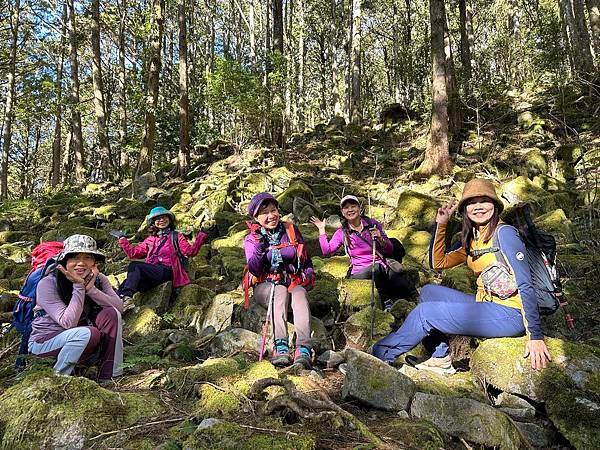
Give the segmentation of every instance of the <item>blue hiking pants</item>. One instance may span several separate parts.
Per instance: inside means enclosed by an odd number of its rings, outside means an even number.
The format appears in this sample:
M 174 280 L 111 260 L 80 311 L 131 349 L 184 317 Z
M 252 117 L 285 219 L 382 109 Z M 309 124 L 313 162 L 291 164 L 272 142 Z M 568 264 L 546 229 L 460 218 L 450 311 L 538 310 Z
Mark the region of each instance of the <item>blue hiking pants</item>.
M 443 286 L 430 284 L 423 287 L 420 294 L 419 303 L 415 309 L 411 311 L 400 328 L 377 342 L 373 348 L 373 355 L 384 361 L 393 362 L 398 356 L 411 350 L 421 342 L 434 357 L 445 357 L 448 352 L 448 346 L 444 334 L 464 335 L 479 337 L 509 337 L 523 335 L 525 331 L 522 315 L 519 309 L 505 306 L 492 302 L 476 302 L 474 296 Z

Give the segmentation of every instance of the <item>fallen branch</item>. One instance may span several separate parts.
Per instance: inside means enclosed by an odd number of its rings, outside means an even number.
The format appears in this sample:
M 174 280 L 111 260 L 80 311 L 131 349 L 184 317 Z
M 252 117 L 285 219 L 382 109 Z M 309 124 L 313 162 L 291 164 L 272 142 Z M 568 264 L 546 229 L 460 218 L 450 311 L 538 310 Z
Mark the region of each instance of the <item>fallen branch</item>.
M 88 440 L 92 441 L 108 436 L 116 434 L 123 432 L 142 428 L 150 426 L 163 424 L 170 423 L 180 422 L 188 418 L 186 417 L 178 417 L 180 418 L 169 419 L 158 421 L 150 422 L 133 426 L 126 428 L 102 433 L 93 437 Z
M 236 425 L 245 428 L 257 431 L 272 433 L 277 433 L 289 435 L 294 436 L 298 436 L 298 433 L 297 433 L 290 431 L 284 430 L 270 429 L 258 427 L 236 423 Z
M 279 386 L 285 389 L 286 393 L 268 401 L 264 410 L 267 415 L 278 409 L 286 408 L 292 411 L 302 418 L 311 419 L 321 419 L 333 416 L 338 415 L 350 423 L 372 444 L 379 448 L 388 448 L 390 447 L 370 431 L 367 426 L 350 413 L 346 411 L 330 400 L 321 395 L 322 400 L 315 399 L 296 389 L 292 381 L 287 379 L 265 378 L 256 381 L 251 387 L 248 397 L 255 400 L 263 398 L 265 389 L 271 386 Z
M 0 353 L 0 360 L 3 358 L 13 350 L 20 344 L 20 340 L 17 339 L 6 348 Z

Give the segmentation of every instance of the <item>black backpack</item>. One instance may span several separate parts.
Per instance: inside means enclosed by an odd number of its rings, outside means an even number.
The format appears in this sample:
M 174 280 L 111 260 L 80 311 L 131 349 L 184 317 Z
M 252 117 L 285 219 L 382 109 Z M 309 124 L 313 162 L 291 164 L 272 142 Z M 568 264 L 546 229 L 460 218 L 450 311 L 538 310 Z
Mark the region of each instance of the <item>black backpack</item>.
M 181 264 L 185 271 L 189 273 L 189 258 L 183 255 L 180 249 L 178 239 L 179 232 L 173 230 L 170 234 L 171 241 L 173 248 L 174 248 L 179 259 Z

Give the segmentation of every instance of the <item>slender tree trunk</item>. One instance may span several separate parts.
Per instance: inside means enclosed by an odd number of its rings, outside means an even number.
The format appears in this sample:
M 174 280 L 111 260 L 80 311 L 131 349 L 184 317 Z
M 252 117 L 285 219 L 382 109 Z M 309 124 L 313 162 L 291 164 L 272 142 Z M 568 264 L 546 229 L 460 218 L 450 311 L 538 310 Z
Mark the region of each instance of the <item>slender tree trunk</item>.
M 73 153 L 75 166 L 75 180 L 77 184 L 83 184 L 86 180 L 85 157 L 82 133 L 82 125 L 80 109 L 80 89 L 77 38 L 77 28 L 74 4 L 74 0 L 68 0 L 69 15 L 68 26 L 70 45 L 71 79 L 71 116 L 72 136 L 71 145 Z
M 102 74 L 102 63 L 100 45 L 101 40 L 100 35 L 100 0 L 92 0 L 91 5 L 91 38 L 93 58 L 92 59 L 92 72 L 94 99 L 94 109 L 96 118 L 99 149 L 100 155 L 106 155 L 111 168 L 115 166 L 108 137 L 106 114 L 106 107 L 104 93 L 104 86 Z
M 600 58 L 600 0 L 586 0 L 586 4 L 588 12 L 590 22 L 591 34 L 593 46 L 595 52 L 596 58 Z
M 62 128 L 62 81 L 64 62 L 67 12 L 67 4 L 63 1 L 63 7 L 62 18 L 59 62 L 57 64 L 56 95 L 57 99 L 56 103 L 55 126 L 52 148 L 52 169 L 51 186 L 54 187 L 60 183 L 61 175 L 60 171 L 61 165 Z
M 298 26 L 299 30 L 298 35 L 298 58 L 297 81 L 297 107 L 298 115 L 297 113 L 299 130 L 304 132 L 305 124 L 305 110 L 306 100 L 304 71 L 305 69 L 305 19 L 304 0 L 298 0 Z
M 126 51 L 125 38 L 127 18 L 127 0 L 121 0 L 120 7 L 118 47 L 118 57 L 119 61 L 118 72 L 118 92 L 119 114 L 119 132 L 118 136 L 120 147 L 119 167 L 122 168 L 128 166 L 128 156 L 125 150 L 127 143 L 128 135 L 127 130 L 128 124 L 127 107 L 126 98 L 127 100 L 126 83 Z
M 331 95 L 333 107 L 333 112 L 334 116 L 343 116 L 343 111 L 341 102 L 342 94 L 340 91 L 340 80 L 339 75 L 340 71 L 337 50 L 338 35 L 339 31 L 337 26 L 338 22 L 338 16 L 336 2 L 335 0 L 331 0 L 330 4 L 331 16 L 329 27 L 328 47 L 331 58 Z M 323 91 L 325 91 L 325 84 L 323 87 Z
M 583 11 L 583 5 L 580 0 L 559 0 L 559 3 L 567 31 L 568 36 L 570 43 L 570 51 L 575 70 L 580 76 L 587 78 L 594 70 L 590 46 L 590 41 Z
M 249 0 L 249 42 L 250 58 L 252 69 L 255 70 L 258 66 L 257 62 L 256 47 L 256 37 L 255 0 Z
M 412 15 L 412 7 L 411 0 L 405 0 L 406 12 L 406 20 L 404 34 L 404 42 L 406 57 L 405 81 L 406 85 L 406 96 L 409 104 L 414 99 L 415 91 L 415 83 L 413 73 L 413 65 L 414 67 L 412 48 L 412 26 L 413 22 Z
M 419 169 L 420 173 L 424 175 L 439 174 L 446 174 L 451 172 L 453 164 L 449 156 L 448 137 L 448 98 L 446 74 L 446 56 L 444 46 L 444 34 L 446 18 L 444 0 L 430 0 L 431 42 L 432 66 L 432 105 L 431 124 L 425 154 L 425 158 Z
M 559 10 L 561 21 L 561 31 L 567 55 L 567 58 L 572 75 L 576 73 L 576 69 L 575 62 L 573 56 L 573 45 L 571 40 L 570 31 L 568 23 L 567 13 L 568 1 L 558 0 Z
M 448 98 L 449 130 L 449 134 L 455 134 L 462 128 L 462 107 L 460 99 L 459 91 L 457 87 L 455 69 L 450 34 L 448 24 L 448 20 L 446 17 L 444 33 L 444 41 L 446 60 L 446 78 Z
M 357 123 L 362 119 L 361 90 L 361 29 L 362 23 L 361 0 L 352 0 L 352 26 L 351 49 L 351 63 L 350 106 L 349 110 L 350 114 L 350 122 Z
M 186 0 L 179 0 L 178 9 L 179 35 L 179 87 L 180 91 L 179 106 L 179 117 L 180 121 L 178 165 L 178 175 L 182 176 L 186 174 L 190 163 L 190 157 L 189 114 L 188 78 L 187 61 L 188 58 L 186 12 Z
M 471 55 L 471 46 L 470 44 L 472 32 L 471 25 L 470 8 L 466 7 L 469 0 L 459 0 L 460 24 L 460 33 L 461 39 L 460 43 L 461 53 L 461 63 L 463 71 L 463 88 L 467 99 L 470 95 L 470 86 L 472 74 Z
M 581 46 L 580 53 L 580 57 L 582 58 L 581 65 L 581 69 L 588 78 L 594 71 L 594 64 L 591 49 L 591 42 L 586 20 L 584 9 L 583 0 L 572 0 L 575 24 L 575 30 L 578 35 L 578 40 Z
M 4 199 L 8 198 L 8 166 L 11 148 L 12 130 L 12 126 L 15 115 L 16 89 L 15 90 L 16 76 L 16 64 L 17 54 L 18 32 L 20 21 L 20 0 L 15 0 L 12 11 L 10 23 L 10 45 L 7 80 L 7 90 L 5 108 L 5 118 L 2 133 L 3 144 L 2 153 L 0 192 L 0 199 Z
M 272 8 L 273 22 L 273 46 L 271 51 L 272 59 L 278 63 L 277 68 L 280 70 L 285 70 L 283 59 L 284 54 L 283 15 L 283 0 L 272 0 L 273 10 Z M 283 123 L 282 116 L 284 107 L 283 102 L 282 83 L 280 82 L 274 87 L 273 98 L 273 107 L 274 111 L 272 119 L 272 142 L 280 147 L 283 147 Z
M 150 61 L 148 73 L 148 77 L 146 97 L 146 110 L 140 155 L 136 173 L 136 178 L 152 170 L 152 163 L 154 151 L 156 128 L 156 111 L 158 103 L 159 84 L 161 68 L 161 51 L 164 28 L 164 0 L 153 0 L 152 8 L 151 31 L 152 35 L 150 47 Z

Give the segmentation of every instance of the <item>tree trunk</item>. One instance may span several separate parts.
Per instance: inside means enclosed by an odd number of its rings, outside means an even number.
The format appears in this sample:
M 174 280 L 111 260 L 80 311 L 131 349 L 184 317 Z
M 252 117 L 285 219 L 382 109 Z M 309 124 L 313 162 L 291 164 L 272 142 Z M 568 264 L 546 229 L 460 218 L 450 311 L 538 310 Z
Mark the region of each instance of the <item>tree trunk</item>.
M 96 118 L 99 149 L 100 155 L 106 155 L 111 169 L 115 166 L 108 137 L 106 114 L 106 107 L 104 93 L 104 86 L 102 74 L 102 63 L 100 45 L 101 41 L 100 34 L 100 8 L 99 6 L 100 0 L 92 0 L 91 5 L 91 15 L 92 19 L 91 34 L 92 51 L 93 55 L 92 62 L 92 73 L 94 97 L 94 109 Z
M 152 7 L 151 29 L 150 60 L 148 75 L 147 89 L 145 102 L 146 106 L 146 110 L 140 155 L 136 173 L 136 178 L 152 170 L 152 163 L 154 150 L 156 129 L 156 112 L 158 101 L 159 85 L 161 66 L 161 51 L 164 28 L 164 0 L 153 0 Z
M 273 61 L 278 63 L 277 68 L 280 70 L 286 70 L 283 66 L 284 47 L 283 22 L 283 0 L 272 0 L 273 8 L 273 45 L 271 53 Z M 274 89 L 273 101 L 274 113 L 272 119 L 272 142 L 280 147 L 283 147 L 283 122 L 282 118 L 284 106 L 283 101 L 282 82 L 278 82 Z
M 118 93 L 119 115 L 119 132 L 118 137 L 120 146 L 119 167 L 121 169 L 128 166 L 128 156 L 125 150 L 128 138 L 127 133 L 127 121 L 128 123 L 126 97 L 127 99 L 126 86 L 126 54 L 125 37 L 127 18 L 127 0 L 122 0 L 120 4 L 119 19 L 118 54 L 119 63 L 118 68 Z
M 575 30 L 578 34 L 578 38 L 581 48 L 580 52 L 581 64 L 581 69 L 584 75 L 587 79 L 594 71 L 594 65 L 591 47 L 590 35 L 588 31 L 584 9 L 583 0 L 572 0 L 575 24 Z
M 461 105 L 459 92 L 456 83 L 456 77 L 450 35 L 447 16 L 444 25 L 444 43 L 446 59 L 446 79 L 448 98 L 449 130 L 449 134 L 455 134 L 461 129 L 462 125 L 462 105 Z
M 432 103 L 431 124 L 425 154 L 425 158 L 419 169 L 420 174 L 428 176 L 432 174 L 446 174 L 451 172 L 453 164 L 449 156 L 448 139 L 448 97 L 446 77 L 446 57 L 444 47 L 444 34 L 446 18 L 444 0 L 430 0 L 431 43 L 432 65 Z
M 250 0 L 249 5 L 249 33 L 250 53 L 250 57 L 251 67 L 253 71 L 257 68 L 256 43 L 255 4 L 254 0 Z
M 305 94 L 306 96 L 305 89 L 304 73 L 305 67 L 305 21 L 304 0 L 298 0 L 298 58 L 297 81 L 297 114 L 299 131 L 303 132 L 305 127 L 305 111 L 304 111 L 306 103 Z
M 351 65 L 350 106 L 349 110 L 350 116 L 350 122 L 357 123 L 362 119 L 361 98 L 361 27 L 362 23 L 361 10 L 361 0 L 352 0 L 352 24 L 351 47 Z
M 343 111 L 341 102 L 342 94 L 340 91 L 340 81 L 339 74 L 340 70 L 339 65 L 339 61 L 337 53 L 338 33 L 338 16 L 336 2 L 335 0 L 331 0 L 330 4 L 331 14 L 331 18 L 329 26 L 329 31 L 328 46 L 331 57 L 331 93 L 333 108 L 333 112 L 334 116 L 343 116 Z M 323 91 L 325 91 L 325 86 L 323 86 Z
M 0 190 L 0 199 L 8 199 L 8 166 L 11 147 L 12 129 L 12 125 L 15 115 L 15 109 L 16 93 L 15 87 L 17 50 L 18 38 L 18 30 L 20 23 L 20 0 L 15 0 L 13 7 L 10 23 L 10 34 L 11 36 L 7 80 L 7 90 L 5 108 L 5 118 L 2 133 L 3 144 L 2 155 Z
M 66 28 L 67 14 L 67 4 L 63 1 L 63 10 L 62 15 L 61 36 L 59 52 L 60 52 L 59 61 L 57 64 L 56 95 L 57 99 L 56 103 L 55 126 L 52 148 L 52 167 L 51 186 L 54 187 L 60 183 L 61 175 L 60 171 L 61 165 L 62 126 L 62 81 L 64 62 Z
M 460 33 L 461 39 L 460 43 L 461 53 L 461 63 L 463 71 L 463 88 L 467 99 L 470 95 L 470 86 L 472 74 L 471 55 L 471 42 L 472 38 L 471 17 L 471 9 L 467 5 L 467 0 L 459 0 L 460 22 Z
M 589 36 L 583 13 L 583 6 L 580 0 L 558 0 L 570 44 L 570 52 L 574 69 L 577 74 L 586 78 L 593 72 L 593 63 L 591 53 Z
M 179 87 L 180 91 L 179 106 L 179 117 L 180 121 L 178 165 L 177 170 L 178 175 L 183 176 L 186 174 L 190 163 L 190 157 L 189 114 L 188 78 L 187 61 L 188 58 L 186 12 L 186 0 L 179 0 L 178 7 L 179 37 Z
M 80 108 L 80 91 L 77 41 L 77 30 L 74 4 L 74 0 L 67 0 L 69 12 L 68 28 L 70 43 L 71 77 L 71 119 L 72 135 L 71 144 L 74 160 L 75 180 L 77 184 L 82 184 L 86 181 L 85 156 L 83 145 L 82 126 Z
M 600 0 L 586 0 L 586 4 L 589 16 L 591 32 L 593 46 L 597 58 L 600 58 Z

